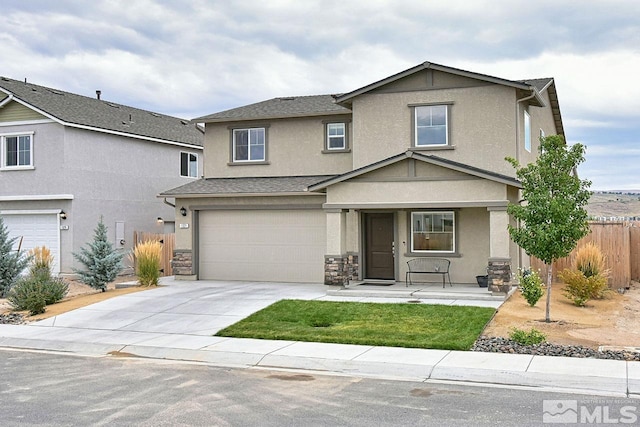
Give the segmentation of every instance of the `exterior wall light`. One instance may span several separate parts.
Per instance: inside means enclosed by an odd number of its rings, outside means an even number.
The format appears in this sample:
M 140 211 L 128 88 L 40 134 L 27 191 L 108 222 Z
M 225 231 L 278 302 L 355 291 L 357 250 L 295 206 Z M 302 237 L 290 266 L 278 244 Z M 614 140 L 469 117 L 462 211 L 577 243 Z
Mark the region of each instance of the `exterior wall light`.
M 186 211 L 185 207 L 181 207 L 180 209 L 180 213 L 182 216 L 186 216 L 187 214 L 187 209 Z
M 63 211 L 62 210 L 59 214 L 60 219 L 65 220 L 67 219 L 67 214 Z
M 157 222 L 158 224 L 162 224 L 164 222 L 162 218 L 161 217 L 157 217 Z

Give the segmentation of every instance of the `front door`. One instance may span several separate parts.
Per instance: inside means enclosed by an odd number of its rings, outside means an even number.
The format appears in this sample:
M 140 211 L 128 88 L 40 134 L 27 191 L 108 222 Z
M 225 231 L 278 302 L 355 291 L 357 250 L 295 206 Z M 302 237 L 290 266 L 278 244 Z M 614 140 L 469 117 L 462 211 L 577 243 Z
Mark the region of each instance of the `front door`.
M 366 278 L 371 279 L 395 279 L 394 262 L 394 217 L 393 213 L 370 213 L 365 215 L 365 228 Z

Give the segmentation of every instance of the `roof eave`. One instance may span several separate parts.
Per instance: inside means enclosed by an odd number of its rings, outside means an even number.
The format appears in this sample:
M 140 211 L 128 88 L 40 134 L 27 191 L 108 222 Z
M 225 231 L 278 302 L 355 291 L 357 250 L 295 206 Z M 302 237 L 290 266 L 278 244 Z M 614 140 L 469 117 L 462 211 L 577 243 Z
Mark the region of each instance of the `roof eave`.
M 235 122 L 258 121 L 282 119 L 295 118 L 314 117 L 325 116 L 346 115 L 353 114 L 349 109 L 345 111 L 315 112 L 309 113 L 284 114 L 280 115 L 268 115 L 245 117 L 231 117 L 207 118 L 207 116 L 191 119 L 191 123 L 216 123 Z

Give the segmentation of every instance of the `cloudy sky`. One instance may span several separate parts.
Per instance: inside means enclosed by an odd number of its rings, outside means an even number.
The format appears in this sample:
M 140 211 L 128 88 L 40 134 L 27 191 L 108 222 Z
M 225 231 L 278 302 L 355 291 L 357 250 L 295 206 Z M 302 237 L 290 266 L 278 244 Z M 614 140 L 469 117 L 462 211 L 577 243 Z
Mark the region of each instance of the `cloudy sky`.
M 634 84 L 640 75 L 640 2 L 632 0 L 492 0 L 403 1 L 359 0 L 218 0 L 75 0 L 3 0 L 0 6 L 0 75 L 90 96 L 102 89 L 103 99 L 186 118 L 195 117 L 278 96 L 337 93 L 352 90 L 418 64 L 428 61 L 514 80 L 543 77 L 555 77 L 567 140 L 587 145 L 587 161 L 580 168 L 581 177 L 592 180 L 594 190 L 640 189 L 640 85 Z

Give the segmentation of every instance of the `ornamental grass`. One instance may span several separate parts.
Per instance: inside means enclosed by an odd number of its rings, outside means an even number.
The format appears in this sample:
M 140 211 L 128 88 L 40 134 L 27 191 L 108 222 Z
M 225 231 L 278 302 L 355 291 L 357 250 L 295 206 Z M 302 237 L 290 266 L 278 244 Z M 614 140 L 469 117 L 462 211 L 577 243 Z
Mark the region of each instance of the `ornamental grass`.
M 132 255 L 132 261 L 134 262 L 139 284 L 142 286 L 157 286 L 160 277 L 162 245 L 159 241 L 146 241 L 135 246 Z

